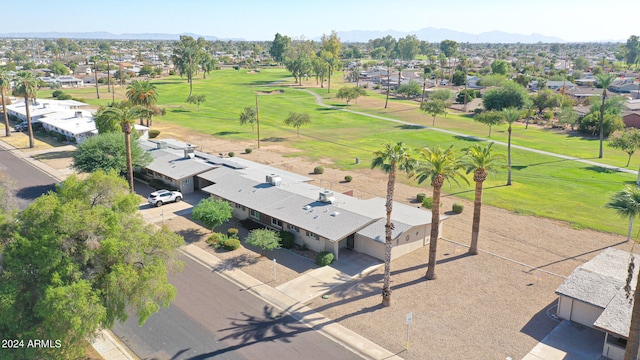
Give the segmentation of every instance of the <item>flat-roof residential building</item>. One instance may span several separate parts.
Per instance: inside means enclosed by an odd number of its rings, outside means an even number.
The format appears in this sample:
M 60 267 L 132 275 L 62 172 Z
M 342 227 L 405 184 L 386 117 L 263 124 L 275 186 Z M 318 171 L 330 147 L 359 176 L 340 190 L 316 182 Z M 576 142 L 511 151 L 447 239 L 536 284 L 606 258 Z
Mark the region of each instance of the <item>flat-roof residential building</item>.
M 627 297 L 624 287 L 626 282 L 630 257 L 634 256 L 636 265 L 640 258 L 625 251 L 612 248 L 608 248 L 591 260 L 579 266 L 558 288 L 555 293 L 559 295 L 557 314 L 560 318 L 578 323 L 606 333 L 603 346 L 602 355 L 610 360 L 622 360 L 623 358 L 630 327 L 632 304 Z M 637 266 L 631 283 L 631 294 L 633 294 L 637 280 L 638 271 Z
M 354 249 L 383 261 L 385 249 L 384 227 L 386 220 L 385 198 L 362 199 L 332 191 L 330 187 L 321 187 L 311 184 L 311 178 L 236 157 L 225 158 L 196 151 L 194 146 L 169 140 L 163 141 L 140 141 L 142 147 L 151 153 L 153 160 L 144 170 L 146 176 L 168 182 L 185 193 L 200 190 L 214 197 L 228 201 L 234 209 L 233 216 L 241 220 L 250 219 L 272 229 L 288 231 L 294 234 L 295 242 L 315 251 L 330 251 L 337 259 L 342 248 Z M 396 258 L 428 244 L 431 226 L 431 211 L 394 202 L 392 239 L 393 243 L 392 258 Z M 440 224 L 442 234 L 443 220 Z

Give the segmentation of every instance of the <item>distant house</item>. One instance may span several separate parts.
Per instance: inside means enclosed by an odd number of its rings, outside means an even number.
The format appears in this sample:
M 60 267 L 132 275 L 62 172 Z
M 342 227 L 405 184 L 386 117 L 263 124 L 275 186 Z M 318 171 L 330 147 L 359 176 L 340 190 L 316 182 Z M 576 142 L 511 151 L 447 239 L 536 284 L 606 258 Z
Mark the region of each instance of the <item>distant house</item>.
M 62 76 L 54 77 L 45 76 L 37 78 L 42 81 L 49 86 L 71 87 L 75 87 L 83 85 L 83 80 L 72 76 Z
M 640 111 L 627 111 L 622 113 L 622 118 L 625 125 L 627 127 L 640 129 Z
M 608 359 L 623 360 L 630 326 L 632 305 L 626 296 L 624 288 L 628 272 L 628 266 L 631 256 L 635 257 L 636 265 L 640 259 L 637 255 L 633 255 L 628 252 L 612 248 L 608 248 L 591 260 L 579 266 L 558 288 L 555 293 L 559 295 L 557 314 L 560 318 L 599 330 L 606 334 L 603 346 L 602 355 Z M 637 266 L 631 284 L 633 294 L 638 273 Z
M 632 79 L 621 79 L 623 80 L 618 80 L 613 83 L 609 88 L 610 92 L 621 93 L 630 93 L 631 91 L 638 90 L 640 89 L 640 86 L 638 82 L 636 82 Z

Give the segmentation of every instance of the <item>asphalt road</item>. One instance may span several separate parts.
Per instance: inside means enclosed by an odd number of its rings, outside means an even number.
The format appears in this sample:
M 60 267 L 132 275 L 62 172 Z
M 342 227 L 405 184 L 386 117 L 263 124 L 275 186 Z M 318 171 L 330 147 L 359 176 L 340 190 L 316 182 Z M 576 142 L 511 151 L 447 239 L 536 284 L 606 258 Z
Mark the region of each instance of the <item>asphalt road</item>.
M 307 360 L 320 359 L 360 359 L 357 355 L 345 349 L 319 333 L 283 314 L 255 296 L 243 290 L 197 262 L 183 256 L 185 267 L 183 272 L 173 277 L 172 282 L 177 288 L 177 296 L 171 307 L 162 309 L 148 320 L 142 328 L 138 327 L 135 318 L 131 318 L 124 323 L 113 326 L 112 331 L 140 357 L 144 359 L 170 360 L 187 359 L 303 359 Z
M 16 194 L 18 206 L 21 210 L 25 208 L 37 197 L 55 188 L 57 181 L 47 174 L 23 160 L 15 156 L 5 149 L 0 148 L 0 167 L 3 167 L 15 181 Z

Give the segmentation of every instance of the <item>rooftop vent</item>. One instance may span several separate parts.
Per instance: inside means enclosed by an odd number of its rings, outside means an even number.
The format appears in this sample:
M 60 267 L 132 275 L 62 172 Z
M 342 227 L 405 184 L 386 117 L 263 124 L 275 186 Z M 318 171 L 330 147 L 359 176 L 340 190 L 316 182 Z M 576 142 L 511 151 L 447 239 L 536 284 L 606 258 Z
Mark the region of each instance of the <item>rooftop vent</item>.
M 164 141 L 160 141 L 158 142 L 157 143 L 157 149 L 166 149 L 167 147 L 167 143 Z
M 193 159 L 195 155 L 194 149 L 189 147 L 188 148 L 184 148 L 184 158 L 187 159 Z
M 329 203 L 331 204 L 335 203 L 335 199 L 333 195 L 334 195 L 333 191 L 328 190 L 324 190 L 320 192 L 319 195 L 318 201 L 325 203 Z
M 275 174 L 269 174 L 271 175 L 266 175 L 266 183 L 276 186 L 279 186 L 282 182 L 282 181 L 281 177 Z
M 82 118 L 83 116 L 82 111 L 76 111 L 75 113 L 75 117 L 78 118 Z
M 306 205 L 302 208 L 305 210 L 307 210 L 311 209 L 311 206 L 310 205 Z
M 332 212 L 330 215 L 334 217 L 338 216 L 340 213 L 338 212 Z

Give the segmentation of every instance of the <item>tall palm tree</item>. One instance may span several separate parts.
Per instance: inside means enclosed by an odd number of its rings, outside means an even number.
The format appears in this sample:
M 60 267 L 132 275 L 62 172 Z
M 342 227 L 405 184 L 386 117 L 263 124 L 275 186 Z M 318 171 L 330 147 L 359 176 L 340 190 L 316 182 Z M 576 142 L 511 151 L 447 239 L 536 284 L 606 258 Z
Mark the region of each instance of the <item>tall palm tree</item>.
M 137 105 L 135 106 L 122 108 L 114 107 L 110 107 L 102 112 L 102 116 L 113 121 L 117 122 L 120 126 L 124 134 L 127 165 L 127 177 L 131 192 L 134 192 L 133 173 L 133 168 L 130 141 L 130 136 L 136 119 L 142 116 L 145 116 L 146 109 L 141 106 Z
M 29 105 L 29 99 L 35 99 L 37 94 L 37 78 L 33 74 L 29 72 L 23 71 L 24 72 L 19 72 L 16 78 L 15 85 L 16 85 L 14 93 L 16 96 L 20 96 L 24 97 L 27 122 L 29 138 L 29 147 L 32 148 L 35 146 L 34 138 L 31 120 Z
M 621 216 L 627 218 L 634 218 L 640 216 L 640 190 L 636 188 L 628 187 L 623 190 L 615 193 L 605 207 L 613 209 Z M 624 359 L 627 360 L 636 360 L 640 347 L 640 276 L 638 276 L 636 286 L 633 295 L 633 303 L 631 320 Z M 633 276 L 629 276 L 626 281 L 630 282 Z M 629 271 L 633 271 L 634 267 L 629 266 Z M 627 287 L 631 287 L 631 283 L 627 283 Z M 630 261 L 633 263 L 633 256 Z
M 143 81 L 133 80 L 127 87 L 126 96 L 131 104 L 141 106 L 148 110 L 147 113 L 147 126 L 149 126 L 151 122 L 151 117 L 158 99 L 158 94 L 155 85 L 151 84 L 148 80 Z M 140 121 L 140 125 L 143 125 L 143 119 L 141 116 Z
M 385 109 L 387 108 L 388 104 L 389 95 L 390 85 L 390 75 L 391 67 L 392 67 L 394 63 L 393 60 L 389 59 L 385 59 L 387 60 L 384 60 L 384 64 L 387 68 L 387 88 L 385 104 Z
M 511 147 L 512 124 L 516 121 L 521 118 L 521 112 L 515 108 L 511 107 L 502 110 L 503 112 L 503 116 L 505 120 L 508 124 L 508 142 L 507 146 L 508 168 L 508 174 L 507 185 L 512 185 Z
M 483 183 L 487 178 L 490 173 L 495 171 L 497 161 L 504 157 L 501 155 L 496 155 L 492 153 L 492 148 L 493 142 L 489 142 L 485 147 L 476 144 L 466 149 L 466 157 L 463 161 L 467 174 L 473 172 L 473 179 L 475 184 L 474 210 L 473 215 L 471 244 L 468 253 L 475 256 L 478 252 L 477 248 L 480 223 L 482 200 Z
M 459 185 L 458 177 L 468 183 L 462 172 L 463 165 L 460 158 L 458 158 L 453 150 L 453 144 L 444 150 L 439 147 L 431 148 L 425 148 L 420 150 L 423 160 L 418 164 L 416 172 L 419 184 L 429 179 L 433 188 L 433 201 L 430 238 L 428 269 L 425 278 L 429 280 L 435 278 L 435 273 L 437 242 L 439 236 L 440 214 L 440 206 L 441 188 L 445 182 L 454 182 Z
M 387 191 L 386 203 L 385 246 L 385 257 L 384 276 L 382 294 L 382 305 L 386 307 L 391 306 L 390 272 L 392 241 L 392 231 L 394 227 L 392 221 L 392 211 L 396 177 L 398 170 L 407 174 L 411 175 L 415 166 L 415 162 L 408 150 L 402 142 L 394 144 L 387 143 L 382 150 L 374 152 L 371 168 L 379 168 L 388 174 Z
M 597 83 L 602 86 L 603 90 L 602 97 L 602 103 L 600 109 L 599 132 L 599 158 L 603 157 L 604 124 L 605 103 L 607 94 L 607 90 L 608 88 L 616 78 L 616 74 L 606 73 L 601 73 L 596 75 Z
M 4 117 L 4 121 L 6 130 L 6 135 L 7 137 L 11 136 L 10 126 L 9 125 L 8 114 L 6 110 L 6 102 L 5 98 L 7 93 L 11 86 L 11 77 L 8 72 L 4 70 L 0 70 L 0 93 L 2 104 L 2 108 Z

